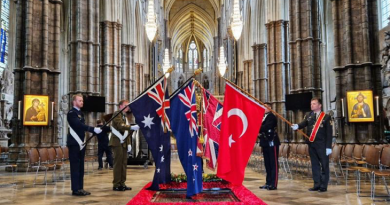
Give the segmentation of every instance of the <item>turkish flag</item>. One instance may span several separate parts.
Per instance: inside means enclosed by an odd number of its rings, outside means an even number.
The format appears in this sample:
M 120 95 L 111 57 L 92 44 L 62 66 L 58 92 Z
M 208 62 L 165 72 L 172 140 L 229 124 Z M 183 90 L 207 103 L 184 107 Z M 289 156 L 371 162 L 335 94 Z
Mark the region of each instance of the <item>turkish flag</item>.
M 224 99 L 219 149 L 217 176 L 236 185 L 241 185 L 243 181 L 245 169 L 257 138 L 258 133 L 260 129 L 265 110 L 265 108 L 247 96 L 230 84 L 226 82 Z

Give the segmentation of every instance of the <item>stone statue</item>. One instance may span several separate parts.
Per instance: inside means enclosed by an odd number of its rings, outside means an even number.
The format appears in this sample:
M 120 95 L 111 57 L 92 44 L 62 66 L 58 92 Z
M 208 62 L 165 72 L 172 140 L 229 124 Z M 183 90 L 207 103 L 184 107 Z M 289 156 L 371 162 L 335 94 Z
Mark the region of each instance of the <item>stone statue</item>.
M 13 108 L 12 104 L 7 104 L 4 110 L 5 112 L 4 127 L 7 127 L 5 128 L 10 129 L 11 127 L 10 128 L 10 123 L 12 119 L 13 115 Z
M 1 93 L 12 94 L 13 94 L 13 86 L 14 76 L 12 72 L 7 69 L 6 68 L 3 72 L 2 76 L 0 80 Z
M 68 110 L 69 105 L 68 102 L 68 97 L 67 95 L 63 95 L 62 98 L 61 102 L 60 103 L 60 111 L 62 111 L 62 114 L 66 114 Z

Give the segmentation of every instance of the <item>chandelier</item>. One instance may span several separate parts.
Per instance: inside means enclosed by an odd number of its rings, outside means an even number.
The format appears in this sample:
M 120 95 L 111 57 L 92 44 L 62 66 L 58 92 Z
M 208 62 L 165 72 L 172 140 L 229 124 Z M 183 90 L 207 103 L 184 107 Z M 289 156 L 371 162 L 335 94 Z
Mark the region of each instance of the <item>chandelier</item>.
M 146 32 L 148 39 L 152 42 L 155 37 L 157 29 L 156 18 L 154 12 L 154 0 L 149 0 L 148 10 L 147 17 L 147 21 L 145 25 Z
M 169 77 L 169 73 L 167 73 L 167 72 L 171 66 L 170 64 L 169 55 L 169 49 L 165 48 L 165 52 L 163 62 L 163 72 L 165 73 L 165 77 L 169 78 L 167 77 Z
M 233 11 L 232 18 L 231 27 L 233 34 L 234 37 L 237 41 L 240 37 L 242 32 L 243 27 L 242 16 L 240 12 L 239 5 L 239 0 L 234 0 Z
M 220 75 L 223 77 L 226 71 L 227 66 L 226 59 L 224 55 L 224 48 L 222 45 L 220 48 L 219 58 L 218 67 Z

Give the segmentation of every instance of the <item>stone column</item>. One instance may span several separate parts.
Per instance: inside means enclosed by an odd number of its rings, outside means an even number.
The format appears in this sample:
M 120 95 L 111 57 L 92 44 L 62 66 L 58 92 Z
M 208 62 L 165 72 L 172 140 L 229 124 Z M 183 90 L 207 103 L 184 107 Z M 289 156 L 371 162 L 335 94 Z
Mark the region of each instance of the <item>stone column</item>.
M 59 50 L 59 27 L 60 9 L 62 2 L 61 0 L 47 0 L 39 1 L 28 0 L 26 1 L 17 1 L 17 24 L 16 33 L 17 33 L 15 58 L 16 57 L 15 67 L 14 106 L 13 114 L 15 113 L 13 120 L 13 143 L 10 147 L 9 163 L 18 163 L 18 171 L 25 171 L 28 161 L 26 149 L 32 148 L 58 146 L 55 133 L 57 127 L 57 123 L 52 123 L 57 121 L 57 105 L 54 110 L 55 119 L 51 121 L 49 112 L 49 121 L 48 126 L 23 126 L 22 120 L 24 116 L 23 111 L 20 120 L 18 120 L 18 101 L 22 101 L 22 108 L 25 106 L 31 106 L 31 102 L 23 102 L 24 95 L 49 95 L 49 105 L 44 105 L 46 109 L 50 109 L 51 102 L 57 102 L 58 98 L 58 75 L 60 74 L 58 64 Z
M 215 36 L 214 39 L 214 80 L 214 87 L 213 85 L 215 95 L 219 95 L 223 94 L 220 88 L 221 81 L 220 74 L 218 69 L 218 65 L 219 57 L 220 47 L 222 44 L 221 40 L 220 38 L 222 34 L 221 27 L 221 18 L 218 18 L 217 20 L 218 32 L 218 36 Z M 228 48 L 223 48 L 226 49 Z
M 380 73 L 381 65 L 379 64 L 378 31 L 378 25 L 377 0 L 370 1 L 366 0 L 361 1 L 347 0 L 339 0 L 337 1 L 332 1 L 332 10 L 334 26 L 334 37 L 335 41 L 334 46 L 336 81 L 337 116 L 342 116 L 341 109 L 341 99 L 348 101 L 346 98 L 347 91 L 362 90 L 372 90 L 374 96 L 382 96 L 382 90 Z M 352 123 L 348 122 L 349 113 L 345 110 L 346 117 L 338 121 L 339 135 L 337 140 L 342 143 L 379 143 L 383 142 L 383 126 L 382 117 L 383 113 L 382 98 L 379 98 L 379 109 L 374 103 L 373 108 L 374 122 L 370 122 Z M 380 111 L 378 117 L 376 114 L 376 108 Z
M 120 45 L 121 35 L 121 24 L 114 22 L 105 21 L 100 23 L 101 33 L 102 31 L 101 46 L 101 65 L 100 65 L 104 80 L 102 86 L 102 95 L 106 97 L 106 113 L 113 113 L 117 108 L 116 106 L 120 100 L 121 96 L 119 92 L 121 87 L 121 68 L 121 49 Z
M 285 102 L 285 94 L 288 93 L 289 87 L 289 69 L 288 44 L 287 40 L 288 32 L 288 21 L 282 20 L 278 20 L 276 21 L 272 21 L 266 24 L 268 34 L 267 35 L 267 76 L 264 76 L 264 78 L 268 78 L 268 99 L 265 101 L 272 104 L 272 108 L 277 112 L 282 115 L 286 117 Z M 287 124 L 280 120 L 278 122 L 278 132 L 281 139 L 283 141 L 287 140 L 287 132 L 290 130 Z
M 263 102 L 268 102 L 268 82 L 267 61 L 267 44 L 263 43 L 265 44 L 259 44 L 252 46 L 254 53 L 253 71 L 254 73 L 253 82 L 254 80 L 254 96 L 258 99 Z
M 99 1 L 87 0 L 75 0 L 70 2 L 70 26 L 69 55 L 70 59 L 68 71 L 69 73 L 69 95 L 71 96 L 77 93 L 84 95 L 101 95 L 101 88 L 100 88 L 102 77 L 104 77 L 101 73 L 99 66 L 100 53 L 99 34 L 99 15 L 100 17 L 99 8 L 100 8 Z M 90 126 L 95 126 L 100 114 L 91 112 L 89 113 L 84 113 L 85 115 L 86 124 Z M 96 149 L 97 141 L 94 137 L 87 145 L 87 155 L 94 155 Z M 90 137 L 91 133 L 86 133 L 86 137 Z M 69 103 L 72 107 L 72 102 L 70 98 Z
M 292 0 L 289 5 L 290 23 L 290 33 L 289 37 L 290 41 L 291 69 L 291 93 L 293 94 L 311 92 L 314 97 L 322 98 L 321 79 L 321 66 L 320 43 L 321 45 L 319 27 L 320 23 L 319 16 L 319 4 L 318 0 Z M 292 117 L 292 122 L 301 122 L 306 111 L 297 111 L 291 111 Z M 294 141 L 305 141 L 302 135 L 293 131 Z

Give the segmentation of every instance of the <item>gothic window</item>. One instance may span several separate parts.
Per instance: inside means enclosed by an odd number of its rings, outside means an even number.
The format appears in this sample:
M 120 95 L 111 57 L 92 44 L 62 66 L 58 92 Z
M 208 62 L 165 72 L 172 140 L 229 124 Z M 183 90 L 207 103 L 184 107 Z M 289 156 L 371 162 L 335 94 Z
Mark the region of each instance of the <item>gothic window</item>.
M 203 68 L 206 72 L 207 70 L 207 51 L 205 48 L 203 51 Z
M 198 67 L 198 56 L 197 49 L 196 45 L 194 41 L 191 41 L 189 48 L 188 55 L 189 69 L 197 69 Z
M 208 49 L 207 51 L 207 67 L 209 71 L 210 69 L 210 54 Z
M 183 72 L 182 58 L 183 54 L 182 49 L 181 49 L 177 52 L 176 59 L 176 72 Z
M 390 10 L 390 0 L 379 0 L 379 9 L 380 7 L 379 14 L 379 21 L 380 29 L 381 29 L 387 26 L 389 22 Z
M 9 6 L 10 0 L 1 0 L 0 3 L 0 12 L 1 16 L 0 21 L 0 28 L 1 33 L 0 34 L 0 72 L 1 74 L 3 70 L 7 68 L 8 62 L 8 48 L 9 28 Z

